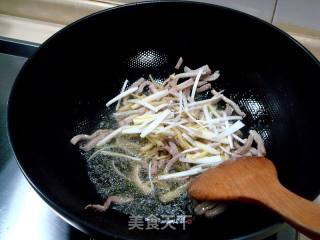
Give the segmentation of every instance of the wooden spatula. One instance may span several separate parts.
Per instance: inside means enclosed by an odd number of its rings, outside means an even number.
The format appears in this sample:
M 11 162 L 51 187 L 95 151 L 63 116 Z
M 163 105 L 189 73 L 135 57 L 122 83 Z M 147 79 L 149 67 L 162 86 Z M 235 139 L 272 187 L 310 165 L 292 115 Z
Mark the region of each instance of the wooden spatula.
M 188 190 L 189 194 L 196 199 L 206 201 L 239 201 L 256 203 L 264 206 L 272 210 L 280 215 L 290 224 L 305 235 L 314 239 L 320 239 L 320 205 L 307 200 L 291 192 L 283 186 L 282 186 L 277 177 L 277 172 L 275 167 L 271 161 L 263 157 L 246 157 L 236 160 L 227 162 L 215 168 L 210 169 L 199 176 L 192 182 Z

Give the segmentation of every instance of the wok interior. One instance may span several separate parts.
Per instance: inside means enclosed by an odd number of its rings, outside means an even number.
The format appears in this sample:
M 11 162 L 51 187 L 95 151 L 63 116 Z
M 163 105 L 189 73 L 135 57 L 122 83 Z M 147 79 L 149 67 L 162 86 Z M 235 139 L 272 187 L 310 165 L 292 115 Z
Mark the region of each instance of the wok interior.
M 11 140 L 19 163 L 29 179 L 46 200 L 62 215 L 83 229 L 92 233 L 109 233 L 124 237 L 183 238 L 193 238 L 200 232 L 223 238 L 239 237 L 269 226 L 279 220 L 275 215 L 257 207 L 240 204 L 233 204 L 229 211 L 213 220 L 198 219 L 184 231 L 159 231 L 155 237 L 151 231 L 128 231 L 128 217 L 112 210 L 104 214 L 96 214 L 83 211 L 83 207 L 89 203 L 101 201 L 87 175 L 86 163 L 78 149 L 69 143 L 70 138 L 80 131 L 88 133 L 95 127 L 101 114 L 105 112 L 105 103 L 118 93 L 125 78 L 134 81 L 139 77 L 151 74 L 156 78 L 163 79 L 173 72 L 176 61 L 182 56 L 186 65 L 192 68 L 207 64 L 214 70 L 220 70 L 221 76 L 213 85 L 218 90 L 225 89 L 225 94 L 238 102 L 248 115 L 245 121 L 247 126 L 257 129 L 265 139 L 268 155 L 276 164 L 281 182 L 291 190 L 308 198 L 313 198 L 318 192 L 317 170 L 320 164 L 315 153 L 311 149 L 315 150 L 319 128 L 315 128 L 313 97 L 317 96 L 316 89 L 313 85 L 320 75 L 319 65 L 299 47 L 282 34 L 264 23 L 241 14 L 226 9 L 199 4 L 183 3 L 155 3 L 121 8 L 104 12 L 90 17 L 67 28 L 43 45 L 39 51 L 23 70 L 15 85 L 11 98 L 9 118 Z

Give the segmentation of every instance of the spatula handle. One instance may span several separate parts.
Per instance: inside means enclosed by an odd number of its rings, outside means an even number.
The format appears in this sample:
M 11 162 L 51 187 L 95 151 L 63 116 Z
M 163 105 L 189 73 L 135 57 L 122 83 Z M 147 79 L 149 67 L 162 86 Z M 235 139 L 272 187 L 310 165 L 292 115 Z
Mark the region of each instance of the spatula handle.
M 271 189 L 269 194 L 259 196 L 258 199 L 260 202 L 276 212 L 284 218 L 290 224 L 298 230 L 307 236 L 313 239 L 320 239 L 320 205 L 313 202 L 307 200 L 291 192 L 280 184 L 281 183 L 277 183 Z

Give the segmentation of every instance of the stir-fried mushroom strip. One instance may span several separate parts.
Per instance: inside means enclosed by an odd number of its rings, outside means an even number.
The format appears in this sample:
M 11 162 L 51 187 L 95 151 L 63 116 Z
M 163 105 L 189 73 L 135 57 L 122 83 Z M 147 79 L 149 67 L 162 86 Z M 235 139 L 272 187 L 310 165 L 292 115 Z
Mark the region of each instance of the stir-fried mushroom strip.
M 146 196 L 152 196 L 164 203 L 173 201 L 186 191 L 188 185 L 193 178 L 199 174 L 226 161 L 244 156 L 261 156 L 266 154 L 263 140 L 256 130 L 251 130 L 246 139 L 241 131 L 245 125 L 242 121 L 246 115 L 234 101 L 212 87 L 221 74 L 218 70 L 212 71 L 207 64 L 194 70 L 186 66 L 182 67 L 183 61 L 181 57 L 175 67 L 184 71 L 172 74 L 161 84 L 149 76 L 149 79 L 140 78 L 130 86 L 127 79 L 123 85 L 119 94 L 107 102 L 106 107 L 116 107 L 113 116 L 118 125 L 116 129 L 100 129 L 90 135 L 81 134 L 70 139 L 73 145 L 80 143 L 80 148 L 85 151 L 93 150 L 90 158 L 105 156 L 105 161 L 112 161 L 112 170 L 125 181 L 130 183 L 137 191 Z M 204 202 L 197 205 L 194 210 L 197 215 L 212 217 L 226 209 L 224 205 L 208 202 Z M 85 208 L 104 212 L 112 202 L 119 204 L 128 202 L 132 198 L 114 197 L 109 197 L 103 205 L 89 205 Z M 126 162 L 128 168 L 118 168 L 118 158 Z M 117 145 L 120 150 L 116 151 L 110 145 Z M 118 144 L 125 139 L 126 145 Z M 203 100 L 204 94 L 211 97 Z M 127 192 L 121 192 L 127 196 Z

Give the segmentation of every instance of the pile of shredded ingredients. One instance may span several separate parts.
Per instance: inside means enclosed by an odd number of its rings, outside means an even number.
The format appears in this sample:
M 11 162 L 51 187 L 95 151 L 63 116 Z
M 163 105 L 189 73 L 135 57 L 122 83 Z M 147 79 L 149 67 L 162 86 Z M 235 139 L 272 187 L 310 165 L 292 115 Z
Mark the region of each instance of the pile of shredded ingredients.
M 185 65 L 183 73 L 173 74 L 162 83 L 156 82 L 150 75 L 148 79 L 140 78 L 128 87 L 128 80 L 124 81 L 120 94 L 113 98 L 105 105 L 109 108 L 115 107 L 108 119 L 114 119 L 116 124 L 111 127 L 99 129 L 90 135 L 84 134 L 77 135 L 70 140 L 73 145 L 79 144 L 79 148 L 87 153 L 91 179 L 100 194 L 106 199 L 104 204 L 88 204 L 85 208 L 101 212 L 105 211 L 113 204 L 115 208 L 128 214 L 144 214 L 185 213 L 184 209 L 189 201 L 186 192 L 188 185 L 195 176 L 226 161 L 245 156 L 264 156 L 266 152 L 262 138 L 255 130 L 250 130 L 247 139 L 240 130 L 246 125 L 242 121 L 246 115 L 235 102 L 223 95 L 223 91 L 217 92 L 212 86 L 212 82 L 217 80 L 220 75 L 219 71 L 212 72 L 207 64 L 197 69 L 193 70 Z M 198 202 L 191 207 L 196 214 L 211 217 L 225 210 L 225 205 L 209 202 Z M 184 62 L 181 57 L 175 67 L 178 71 Z M 203 100 L 203 96 L 211 92 L 210 98 Z

